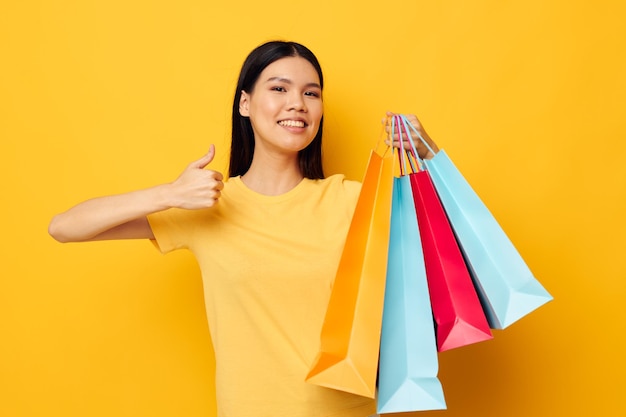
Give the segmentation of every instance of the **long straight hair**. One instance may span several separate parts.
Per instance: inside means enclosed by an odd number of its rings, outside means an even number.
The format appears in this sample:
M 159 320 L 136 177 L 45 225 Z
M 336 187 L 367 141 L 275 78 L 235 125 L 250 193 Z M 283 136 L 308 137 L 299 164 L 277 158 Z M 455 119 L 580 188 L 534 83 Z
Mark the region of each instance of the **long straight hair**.
M 320 85 L 323 89 L 323 78 L 321 66 L 313 53 L 307 48 L 299 43 L 283 41 L 272 41 L 263 44 L 254 49 L 245 60 L 240 73 L 234 97 L 232 112 L 232 133 L 230 155 L 229 176 L 232 177 L 245 174 L 249 169 L 253 158 L 255 143 L 253 129 L 249 118 L 241 115 L 239 111 L 239 105 L 242 92 L 251 93 L 262 71 L 270 64 L 282 58 L 289 57 L 302 57 L 312 64 L 320 79 Z M 304 177 L 312 179 L 324 179 L 322 160 L 322 142 L 323 120 L 322 116 L 317 134 L 309 145 L 298 153 L 298 161 L 301 172 Z

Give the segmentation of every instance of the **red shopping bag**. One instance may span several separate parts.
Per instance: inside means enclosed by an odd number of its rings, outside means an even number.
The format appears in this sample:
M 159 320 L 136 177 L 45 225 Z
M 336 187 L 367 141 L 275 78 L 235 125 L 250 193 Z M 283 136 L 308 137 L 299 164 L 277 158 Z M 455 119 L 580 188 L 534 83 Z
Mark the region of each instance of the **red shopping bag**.
M 416 172 L 409 175 L 415 204 L 423 251 L 426 272 L 433 314 L 436 325 L 436 333 L 438 350 L 443 351 L 487 340 L 493 337 L 471 276 L 447 216 L 432 182 L 429 172 L 425 170 L 418 170 L 419 158 L 414 146 L 408 156 Z M 406 120 L 396 116 L 395 120 L 398 131 L 410 138 Z

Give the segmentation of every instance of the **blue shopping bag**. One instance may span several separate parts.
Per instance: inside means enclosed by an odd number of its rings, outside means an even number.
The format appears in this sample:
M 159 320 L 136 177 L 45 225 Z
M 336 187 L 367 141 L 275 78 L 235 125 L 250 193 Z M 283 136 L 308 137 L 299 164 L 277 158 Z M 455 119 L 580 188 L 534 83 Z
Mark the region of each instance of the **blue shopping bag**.
M 472 188 L 444 151 L 440 150 L 432 159 L 425 160 L 425 164 L 449 219 L 464 255 L 491 328 L 503 329 L 550 301 L 554 299 L 536 279 L 519 253 L 489 210 Z M 416 129 L 407 123 L 420 138 L 428 148 L 428 144 Z
M 437 348 L 432 314 L 420 237 L 409 176 L 394 178 L 387 269 L 380 350 L 377 407 L 378 413 L 386 413 L 442 409 L 446 408 L 442 386 L 437 377 L 438 369 Z

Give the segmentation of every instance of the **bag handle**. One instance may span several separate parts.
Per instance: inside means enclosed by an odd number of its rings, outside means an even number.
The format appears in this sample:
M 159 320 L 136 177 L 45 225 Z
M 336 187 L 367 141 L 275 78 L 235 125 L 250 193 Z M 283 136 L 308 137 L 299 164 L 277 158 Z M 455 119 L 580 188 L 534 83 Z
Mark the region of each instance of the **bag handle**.
M 391 127 L 390 132 L 389 143 L 393 148 L 393 139 L 396 133 L 396 130 L 398 130 L 398 134 L 401 140 L 402 138 L 402 134 L 399 129 L 400 125 L 399 124 L 399 120 L 396 116 L 392 116 L 390 122 Z M 397 152 L 399 165 L 400 169 L 400 175 L 403 176 L 407 173 L 406 166 L 406 162 L 401 148 L 398 148 Z M 395 148 L 393 151 L 395 152 Z
M 424 138 L 417 128 L 410 123 L 406 115 L 401 114 L 396 116 L 402 123 L 407 132 L 407 136 L 411 136 L 408 133 L 409 129 L 413 131 L 418 136 L 420 140 L 432 155 L 437 155 L 428 143 Z M 419 157 L 414 143 L 412 137 L 409 141 L 411 145 L 411 151 L 416 159 L 423 165 L 423 159 Z
M 381 128 L 381 132 L 373 147 L 373 150 L 380 155 L 383 156 L 387 153 L 392 146 L 385 143 L 385 137 L 388 135 L 385 135 L 385 131 L 384 126 Z M 385 145 L 385 149 L 381 151 L 381 144 Z
M 423 160 L 419 156 L 409 130 L 409 126 L 413 127 L 404 115 L 393 115 L 391 121 L 391 135 L 393 140 L 397 129 L 399 139 L 398 156 L 400 163 L 400 174 L 405 175 L 410 172 L 407 169 L 406 164 L 406 160 L 409 161 L 411 172 L 416 173 L 424 169 Z M 412 149 L 405 149 L 403 144 L 404 140 L 405 135 Z

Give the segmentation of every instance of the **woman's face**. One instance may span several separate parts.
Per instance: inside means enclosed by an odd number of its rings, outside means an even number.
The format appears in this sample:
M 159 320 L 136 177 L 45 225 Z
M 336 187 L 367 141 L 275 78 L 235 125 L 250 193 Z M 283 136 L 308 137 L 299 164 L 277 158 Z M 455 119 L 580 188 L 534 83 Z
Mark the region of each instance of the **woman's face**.
M 307 147 L 315 137 L 318 131 L 323 112 L 322 93 L 319 77 L 315 69 L 306 59 L 299 57 L 287 57 L 278 60 L 269 65 L 262 71 L 251 92 L 242 92 L 239 109 L 241 115 L 250 118 L 255 137 L 255 152 L 262 150 L 285 153 L 295 153 Z

